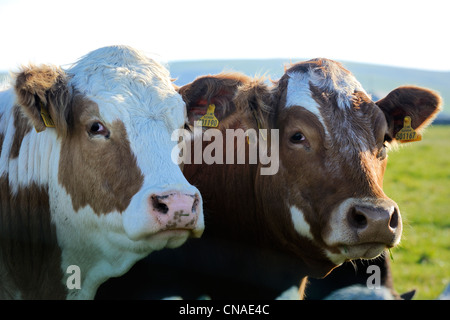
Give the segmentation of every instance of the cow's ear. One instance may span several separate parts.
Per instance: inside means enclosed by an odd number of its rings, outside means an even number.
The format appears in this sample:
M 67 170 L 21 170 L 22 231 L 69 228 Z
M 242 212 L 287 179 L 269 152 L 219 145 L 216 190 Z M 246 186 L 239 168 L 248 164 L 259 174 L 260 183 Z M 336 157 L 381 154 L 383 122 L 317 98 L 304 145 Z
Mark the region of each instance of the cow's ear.
M 251 79 L 242 74 L 232 74 L 222 74 L 211 76 L 203 76 L 198 78 L 191 83 L 181 87 L 178 90 L 186 104 L 189 123 L 192 125 L 201 118 L 214 109 L 213 113 L 219 124 L 236 111 L 236 107 L 234 99 L 239 87 Z
M 376 103 L 384 113 L 387 120 L 389 133 L 394 140 L 396 135 L 404 126 L 405 117 L 408 116 L 411 118 L 411 127 L 419 132 L 429 125 L 441 109 L 442 99 L 438 94 L 428 89 L 412 86 L 407 86 L 403 87 L 400 87 L 390 92 L 387 96 Z
M 70 95 L 71 95 L 68 85 L 68 78 L 64 71 L 57 67 L 45 65 L 37 66 L 30 66 L 22 67 L 21 71 L 16 74 L 15 87 L 17 102 L 21 107 L 24 113 L 30 120 L 33 125 L 38 132 L 45 130 L 48 127 L 55 127 L 59 134 L 67 131 L 67 122 L 69 110 Z

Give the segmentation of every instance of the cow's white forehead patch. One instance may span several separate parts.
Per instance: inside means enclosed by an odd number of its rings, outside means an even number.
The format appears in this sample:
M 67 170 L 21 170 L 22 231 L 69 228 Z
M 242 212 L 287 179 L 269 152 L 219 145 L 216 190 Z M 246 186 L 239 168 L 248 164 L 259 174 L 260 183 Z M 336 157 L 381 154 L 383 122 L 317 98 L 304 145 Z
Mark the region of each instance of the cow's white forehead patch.
M 366 93 L 362 86 L 351 73 L 346 70 L 339 64 L 331 60 L 324 59 L 320 59 L 320 66 L 312 67 L 306 72 L 295 70 L 288 72 L 290 79 L 289 84 L 294 83 L 296 85 L 291 85 L 298 94 L 296 95 L 308 93 L 311 98 L 311 95 L 309 88 L 312 85 L 321 91 L 336 96 L 337 108 L 344 109 L 352 107 L 353 97 L 354 91 L 359 91 Z M 307 102 L 310 98 L 303 98 Z M 302 99 L 296 98 L 297 101 L 302 101 Z M 308 108 L 308 106 L 303 107 Z
M 319 110 L 319 106 L 317 102 L 312 98 L 312 94 L 310 90 L 309 79 L 310 81 L 308 74 L 297 72 L 290 74 L 290 78 L 288 82 L 286 98 L 286 107 L 288 108 L 294 106 L 300 106 L 311 112 L 321 119 L 322 118 Z
M 323 118 L 320 111 L 320 107 L 317 102 L 313 99 L 309 84 L 309 78 L 307 74 L 298 72 L 290 74 L 290 78 L 288 82 L 286 97 L 286 108 L 297 107 L 302 107 L 314 114 L 318 119 L 322 125 L 324 129 L 326 134 L 328 134 L 327 127 Z

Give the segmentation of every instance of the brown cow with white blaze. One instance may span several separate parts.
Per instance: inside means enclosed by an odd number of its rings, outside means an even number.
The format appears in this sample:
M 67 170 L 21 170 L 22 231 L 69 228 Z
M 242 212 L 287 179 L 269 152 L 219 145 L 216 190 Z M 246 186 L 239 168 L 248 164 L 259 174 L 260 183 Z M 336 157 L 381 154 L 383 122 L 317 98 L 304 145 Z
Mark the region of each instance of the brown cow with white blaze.
M 206 113 L 208 105 L 215 104 L 215 115 L 219 121 L 218 129 L 225 136 L 234 132 L 226 129 L 267 129 L 267 136 L 259 135 L 258 140 L 267 139 L 269 149 L 275 143 L 279 143 L 279 170 L 274 174 L 262 174 L 262 169 L 269 166 L 260 162 L 252 165 L 248 158 L 251 141 L 246 146 L 247 163 L 243 164 L 195 164 L 193 160 L 184 165 L 184 174 L 203 194 L 206 230 L 201 239 L 193 239 L 184 246 L 173 251 L 158 252 L 141 263 L 134 277 L 144 283 L 142 270 L 149 272 L 146 297 L 158 297 L 155 292 L 160 291 L 162 295 L 180 295 L 187 298 L 194 298 L 201 294 L 207 294 L 214 298 L 274 298 L 293 285 L 299 285 L 306 276 L 323 277 L 344 261 L 360 258 L 370 259 L 380 255 L 385 249 L 395 247 L 400 241 L 402 230 L 402 219 L 397 204 L 383 192 L 383 178 L 387 163 L 387 149 L 393 144 L 406 116 L 412 118 L 412 127 L 419 132 L 429 124 L 440 109 L 441 101 L 437 94 L 427 89 L 416 87 L 400 87 L 378 102 L 373 102 L 353 75 L 339 63 L 326 59 L 316 59 L 295 64 L 288 68 L 280 80 L 269 86 L 260 79 L 253 79 L 240 74 L 223 74 L 201 77 L 178 90 L 187 104 L 189 120 L 192 124 Z M 223 154 L 243 152 L 236 146 L 223 146 Z M 203 150 L 214 142 L 195 134 L 194 139 L 202 139 Z M 159 281 L 150 274 L 158 274 Z M 125 281 L 132 279 L 131 274 Z
M 0 298 L 45 299 L 92 299 L 99 285 L 109 278 L 122 275 L 137 261 L 155 250 L 180 246 L 190 236 L 201 236 L 204 227 L 203 222 L 202 200 L 198 190 L 186 181 L 179 167 L 171 161 L 171 151 L 178 146 L 170 138 L 172 131 L 184 126 L 186 118 L 185 104 L 174 89 L 168 72 L 163 66 L 136 50 L 125 46 L 114 46 L 98 49 L 88 54 L 67 70 L 54 66 L 26 66 L 16 75 L 14 87 L 0 93 Z

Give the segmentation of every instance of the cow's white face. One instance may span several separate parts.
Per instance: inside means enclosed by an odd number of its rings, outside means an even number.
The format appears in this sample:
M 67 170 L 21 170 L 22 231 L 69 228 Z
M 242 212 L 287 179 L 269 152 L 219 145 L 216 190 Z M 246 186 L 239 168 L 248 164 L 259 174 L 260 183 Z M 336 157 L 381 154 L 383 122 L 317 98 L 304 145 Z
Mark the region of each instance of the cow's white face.
M 171 84 L 168 72 L 159 64 L 128 47 L 106 47 L 90 53 L 65 72 L 59 69 L 46 67 L 25 69 L 18 75 L 16 87 L 19 103 L 37 130 L 46 130 L 42 133 L 30 132 L 33 136 L 47 137 L 51 146 L 45 151 L 51 153 L 50 164 L 41 173 L 47 176 L 40 180 L 48 183 L 52 219 L 55 224 L 62 253 L 62 266 L 72 264 L 89 266 L 91 260 L 102 260 L 102 266 L 91 272 L 100 278 L 104 274 L 116 276 L 124 272 L 137 260 L 153 251 L 168 247 L 172 248 L 183 244 L 189 236 L 199 237 L 204 229 L 201 197 L 198 190 L 187 182 L 178 166 L 171 161 L 171 151 L 178 146 L 171 139 L 171 133 L 185 125 L 186 115 L 184 103 Z M 36 108 L 47 108 L 56 128 L 46 128 Z

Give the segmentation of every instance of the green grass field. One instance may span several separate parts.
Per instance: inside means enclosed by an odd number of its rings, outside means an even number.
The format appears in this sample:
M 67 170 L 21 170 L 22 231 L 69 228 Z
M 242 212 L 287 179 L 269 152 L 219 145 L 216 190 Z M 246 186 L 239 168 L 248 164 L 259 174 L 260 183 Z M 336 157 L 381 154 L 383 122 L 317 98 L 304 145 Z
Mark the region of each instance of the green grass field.
M 395 289 L 401 293 L 414 289 L 418 289 L 414 300 L 436 299 L 450 281 L 450 134 L 450 126 L 433 126 L 425 131 L 422 141 L 402 145 L 398 150 L 394 150 L 389 153 L 389 160 L 384 182 L 385 193 L 399 204 L 404 224 L 402 240 L 400 246 L 392 250 L 393 258 L 392 265 Z

